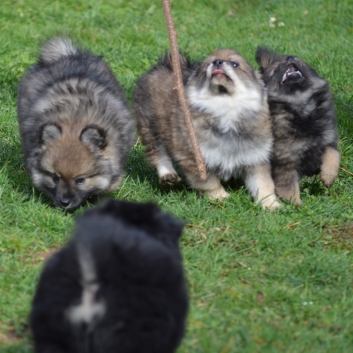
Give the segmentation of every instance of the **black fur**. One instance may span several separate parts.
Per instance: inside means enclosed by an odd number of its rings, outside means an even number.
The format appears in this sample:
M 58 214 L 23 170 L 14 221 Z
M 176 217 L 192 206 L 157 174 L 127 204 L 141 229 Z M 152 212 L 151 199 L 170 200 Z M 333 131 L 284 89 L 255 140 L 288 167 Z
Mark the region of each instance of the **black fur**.
M 36 353 L 173 353 L 183 338 L 188 301 L 178 241 L 182 231 L 182 223 L 163 213 L 154 204 L 137 204 L 115 201 L 111 201 L 101 207 L 89 210 L 78 219 L 75 233 L 73 239 L 50 259 L 43 270 L 33 302 L 30 323 L 35 343 Z M 104 303 L 105 311 L 103 315 L 97 315 L 88 320 L 83 320 L 74 323 L 70 317 L 70 310 L 81 303 L 83 294 L 88 288 L 94 288 L 93 303 Z M 94 271 L 83 273 L 81 262 L 83 252 L 89 254 Z
M 302 176 L 311 176 L 321 171 L 324 184 L 330 186 L 338 172 L 339 158 L 339 153 L 337 149 L 338 139 L 337 125 L 335 115 L 333 99 L 328 82 L 318 75 L 316 71 L 300 58 L 290 55 L 280 55 L 264 47 L 259 47 L 256 53 L 256 60 L 260 66 L 260 71 L 268 92 L 268 98 L 274 137 L 274 146 L 272 158 L 272 171 L 278 196 L 300 202 L 300 198 L 296 199 L 289 189 L 299 182 Z M 287 76 L 288 70 L 292 72 Z M 329 157 L 324 160 L 325 155 Z

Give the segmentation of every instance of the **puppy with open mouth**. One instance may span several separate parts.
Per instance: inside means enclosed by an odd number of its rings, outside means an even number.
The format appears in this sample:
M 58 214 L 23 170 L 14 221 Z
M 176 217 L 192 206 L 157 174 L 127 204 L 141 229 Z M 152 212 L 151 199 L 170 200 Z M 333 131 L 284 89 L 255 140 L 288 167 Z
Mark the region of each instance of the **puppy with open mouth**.
M 179 165 L 190 186 L 211 198 L 222 199 L 229 195 L 219 182 L 239 174 L 243 176 L 246 186 L 252 197 L 264 207 L 275 208 L 279 206 L 274 193 L 274 186 L 270 171 L 270 156 L 273 140 L 266 94 L 262 81 L 257 77 L 251 65 L 237 52 L 231 49 L 222 49 L 214 52 L 201 63 L 189 61 L 185 56 L 181 55 L 181 63 L 184 85 L 202 155 L 207 168 L 208 178 L 204 181 L 199 180 L 197 168 L 177 97 L 175 92 L 173 74 L 170 54 L 166 54 L 158 63 L 138 80 L 133 101 L 133 107 L 139 133 L 146 148 L 146 154 L 151 163 L 156 167 L 161 183 L 173 184 L 180 179 L 174 168 L 174 162 Z
M 301 204 L 299 183 L 302 176 L 311 176 L 320 172 L 323 184 L 327 187 L 331 186 L 338 174 L 340 159 L 340 154 L 337 148 L 338 140 L 338 134 L 333 101 L 328 82 L 317 74 L 315 70 L 298 57 L 290 55 L 280 55 L 266 48 L 259 47 L 256 54 L 256 60 L 260 66 L 261 73 L 268 92 L 268 99 L 274 135 L 274 147 L 272 159 L 272 172 L 275 184 L 276 193 L 281 198 L 299 204 Z

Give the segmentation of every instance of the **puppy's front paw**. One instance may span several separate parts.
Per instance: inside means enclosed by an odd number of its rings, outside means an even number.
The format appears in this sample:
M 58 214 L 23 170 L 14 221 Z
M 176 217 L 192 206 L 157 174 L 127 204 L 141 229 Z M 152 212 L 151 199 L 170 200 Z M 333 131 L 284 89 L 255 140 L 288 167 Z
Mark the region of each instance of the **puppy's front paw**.
M 203 191 L 203 194 L 208 196 L 209 198 L 217 200 L 222 200 L 230 196 L 230 195 L 223 187 L 219 187 L 219 188 L 213 190 L 209 190 Z
M 328 173 L 322 172 L 321 174 L 321 178 L 320 178 L 322 183 L 328 188 L 332 185 L 334 181 L 337 176 L 337 173 L 332 173 L 326 172 Z
M 261 201 L 261 205 L 263 209 L 274 210 L 278 209 L 283 207 L 276 199 L 268 198 Z
M 330 187 L 333 183 L 338 174 L 340 162 L 340 152 L 330 147 L 327 147 L 323 155 L 323 161 L 321 167 L 321 180 L 323 184 L 327 187 Z
M 300 196 L 300 192 L 299 183 L 293 183 L 288 185 L 282 186 L 277 186 L 276 189 L 276 193 L 279 198 L 285 201 L 291 202 L 292 203 L 296 205 L 301 205 L 302 203 Z
M 175 185 L 180 182 L 181 179 L 180 178 L 176 173 L 169 173 L 164 175 L 159 178 L 159 182 L 164 185 L 168 185 L 172 186 Z
M 273 201 L 272 203 L 268 204 L 262 204 L 262 208 L 264 209 L 268 209 L 272 211 L 275 210 L 276 210 L 283 207 L 278 201 Z

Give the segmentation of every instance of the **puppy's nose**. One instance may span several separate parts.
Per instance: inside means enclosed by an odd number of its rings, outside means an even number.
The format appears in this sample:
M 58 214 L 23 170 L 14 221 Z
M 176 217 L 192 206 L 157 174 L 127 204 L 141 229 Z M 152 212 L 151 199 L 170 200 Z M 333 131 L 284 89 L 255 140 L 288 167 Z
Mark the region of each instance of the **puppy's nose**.
M 286 59 L 287 61 L 291 61 L 294 60 L 294 56 L 287 56 Z
M 215 65 L 217 69 L 218 68 L 222 65 L 224 61 L 222 60 L 215 60 L 213 63 L 214 67 Z
M 68 207 L 71 201 L 69 198 L 59 198 L 59 203 L 61 207 Z

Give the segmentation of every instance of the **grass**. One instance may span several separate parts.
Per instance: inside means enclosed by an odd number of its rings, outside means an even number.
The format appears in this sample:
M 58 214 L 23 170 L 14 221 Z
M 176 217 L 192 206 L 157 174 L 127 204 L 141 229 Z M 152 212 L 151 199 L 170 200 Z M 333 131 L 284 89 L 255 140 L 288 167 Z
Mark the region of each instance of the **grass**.
M 202 59 L 216 48 L 231 47 L 238 50 L 255 66 L 254 54 L 257 46 L 262 44 L 286 53 L 300 55 L 330 82 L 334 94 L 340 133 L 341 167 L 339 178 L 328 192 L 316 178 L 304 179 L 301 184 L 301 196 L 305 206 L 297 208 L 289 204 L 274 214 L 264 211 L 254 204 L 241 184 L 233 181 L 226 186 L 232 197 L 223 202 L 212 202 L 199 196 L 184 185 L 172 190 L 159 188 L 155 171 L 145 162 L 140 144 L 131 151 L 123 186 L 111 196 L 120 199 L 156 202 L 164 210 L 187 222 L 181 244 L 191 300 L 187 334 L 179 350 L 186 353 L 269 352 L 351 352 L 353 344 L 353 252 L 353 212 L 352 207 L 353 177 L 353 99 L 351 42 L 353 38 L 353 13 L 351 0 L 332 1 L 322 0 L 289 2 L 282 0 L 258 1 L 177 0 L 172 3 L 180 47 L 194 59 Z M 35 190 L 24 168 L 16 117 L 17 84 L 26 70 L 35 60 L 40 44 L 49 37 L 58 33 L 69 34 L 83 46 L 105 56 L 130 99 L 136 79 L 152 65 L 169 44 L 160 1 L 135 0 L 77 1 L 67 0 L 53 1 L 3 0 L 0 5 L 0 352 L 33 353 L 33 348 L 27 323 L 31 300 L 44 259 L 68 239 L 75 215 L 80 214 L 89 206 L 82 207 L 71 215 L 51 207 L 47 198 Z

